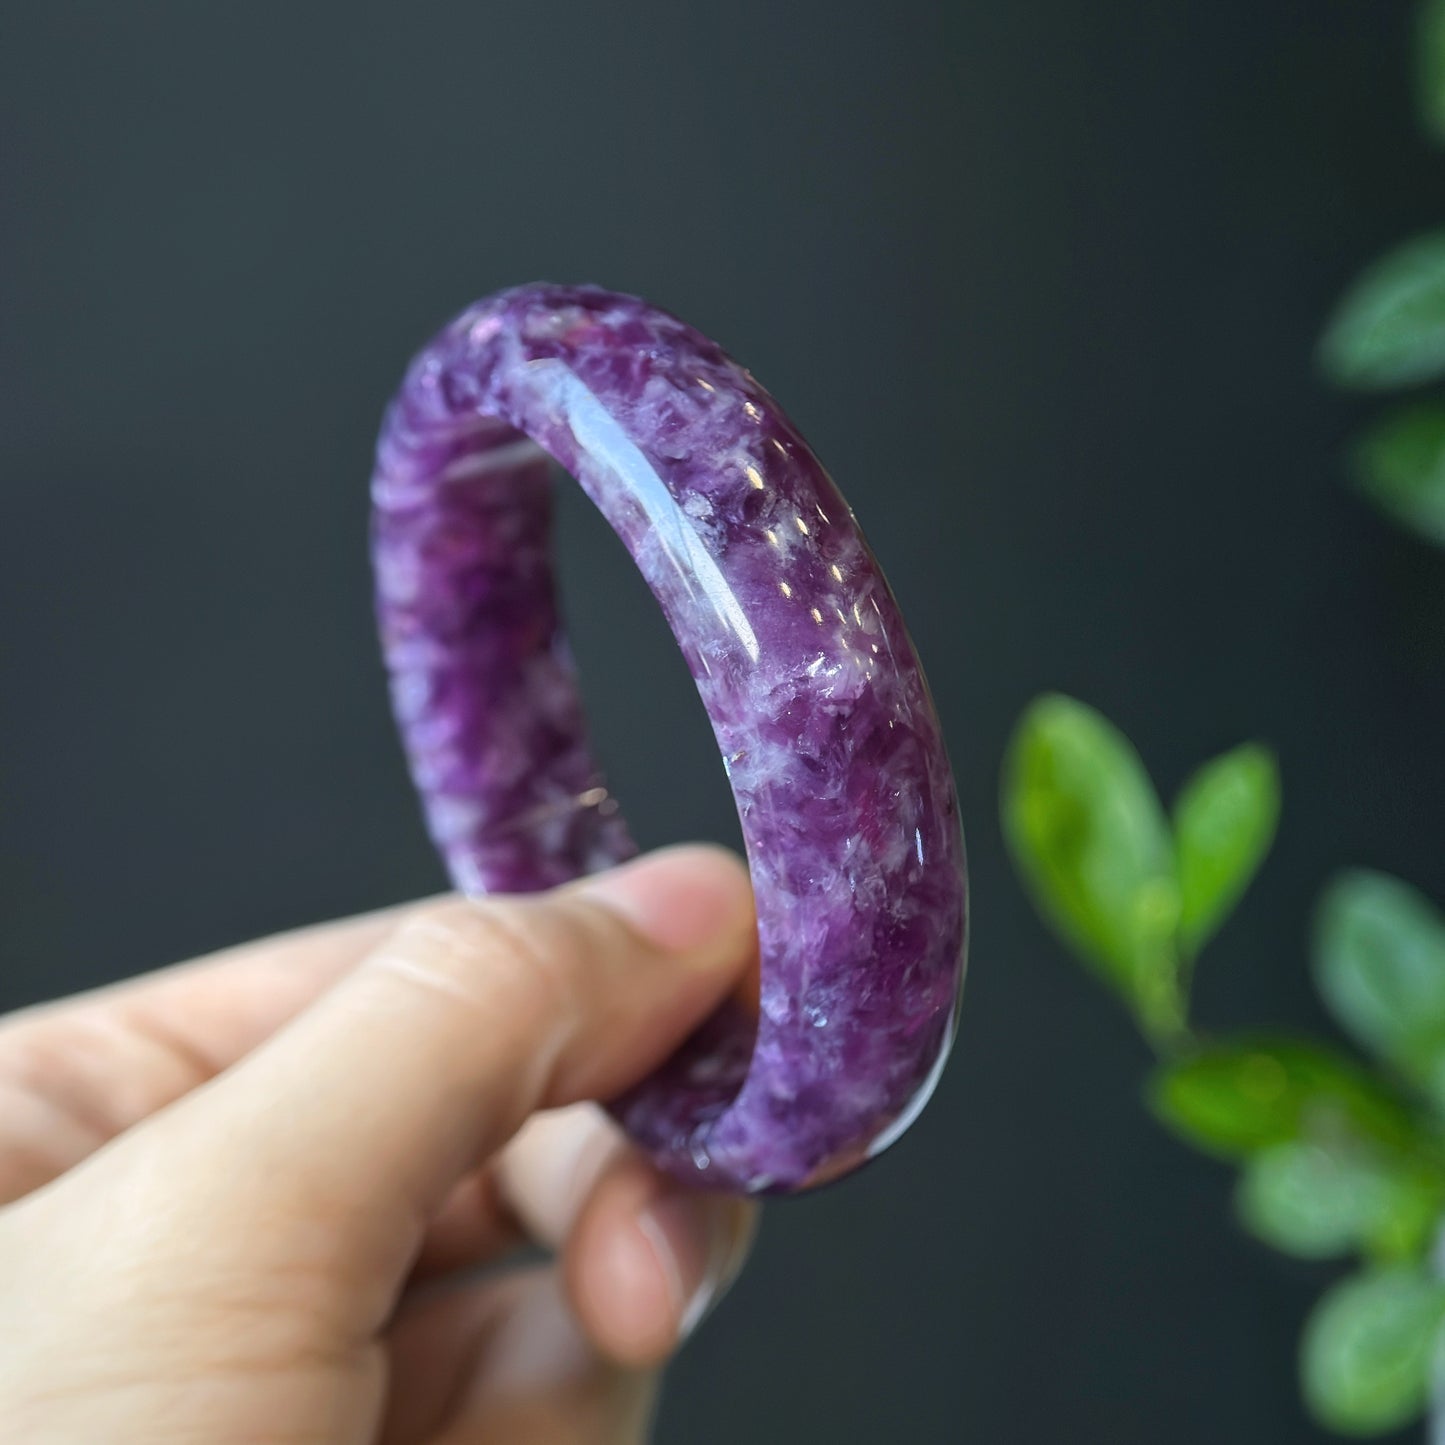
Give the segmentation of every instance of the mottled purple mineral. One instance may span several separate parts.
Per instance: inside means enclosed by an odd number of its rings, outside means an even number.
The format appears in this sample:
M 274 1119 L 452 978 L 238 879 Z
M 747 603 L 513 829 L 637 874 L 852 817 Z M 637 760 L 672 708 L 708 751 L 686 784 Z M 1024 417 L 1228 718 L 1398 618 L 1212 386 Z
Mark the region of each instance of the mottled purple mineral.
M 733 1004 L 714 1017 L 655 1075 L 611 1106 L 620 1120 L 666 1169 L 710 1188 L 789 1193 L 844 1173 L 897 1139 L 926 1101 L 948 1052 L 963 972 L 967 881 L 956 797 L 935 711 L 896 604 L 842 496 L 792 424 L 751 375 L 695 330 L 643 301 L 592 287 L 533 285 L 499 294 L 468 309 L 416 357 L 382 427 L 373 486 L 379 617 L 394 706 L 432 833 L 459 889 L 473 893 L 540 889 L 627 858 L 634 846 L 600 783 L 558 610 L 549 540 L 551 458 L 575 477 L 626 545 L 665 612 L 711 718 L 739 811 L 757 898 L 762 970 L 757 1012 Z

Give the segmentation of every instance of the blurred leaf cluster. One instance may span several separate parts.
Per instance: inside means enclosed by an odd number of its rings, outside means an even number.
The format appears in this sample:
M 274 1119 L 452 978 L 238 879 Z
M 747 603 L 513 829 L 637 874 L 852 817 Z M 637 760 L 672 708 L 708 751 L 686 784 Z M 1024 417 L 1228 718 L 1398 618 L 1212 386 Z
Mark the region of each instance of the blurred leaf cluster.
M 1376 873 L 1347 872 L 1327 887 L 1318 909 L 1312 952 L 1317 986 L 1342 1027 L 1363 1047 L 1361 1058 L 1314 1039 L 1265 1036 L 1209 1038 L 1190 1023 L 1190 982 L 1199 954 L 1238 903 L 1270 849 L 1281 808 L 1277 767 L 1268 750 L 1249 743 L 1208 762 L 1188 781 L 1168 812 L 1130 741 L 1099 713 L 1072 699 L 1051 694 L 1036 701 L 1022 718 L 1005 759 L 1002 822 L 1015 863 L 1043 917 L 1132 1014 L 1160 1058 L 1146 1092 L 1155 1115 L 1186 1142 L 1238 1168 L 1235 1208 L 1244 1227 L 1278 1250 L 1307 1259 L 1353 1257 L 1358 1268 L 1324 1295 L 1305 1329 L 1301 1354 L 1302 1390 L 1317 1419 L 1343 1433 L 1367 1436 L 1417 1419 L 1427 1404 L 1445 1316 L 1445 1291 L 1430 1258 L 1445 1205 L 1445 920 L 1407 884 Z
M 1320 362 L 1327 375 L 1340 386 L 1370 392 L 1404 391 L 1409 394 L 1367 429 L 1353 449 L 1352 471 L 1359 488 L 1388 516 L 1426 540 L 1445 547 L 1445 398 L 1438 389 L 1445 380 L 1445 229 L 1415 237 L 1385 254 L 1363 272 L 1341 299 L 1320 343 Z M 1445 147 L 1445 0 L 1423 0 L 1417 13 L 1416 98 L 1421 127 L 1432 141 Z

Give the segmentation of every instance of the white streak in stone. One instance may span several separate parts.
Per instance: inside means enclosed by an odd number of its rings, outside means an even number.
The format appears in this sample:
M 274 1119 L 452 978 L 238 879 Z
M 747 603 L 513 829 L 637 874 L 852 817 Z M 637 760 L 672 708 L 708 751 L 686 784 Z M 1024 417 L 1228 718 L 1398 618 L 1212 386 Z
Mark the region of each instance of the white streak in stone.
M 515 442 L 489 450 L 465 455 L 450 462 L 439 474 L 438 481 L 445 483 L 454 483 L 489 473 L 517 468 L 530 462 L 547 458 L 547 453 L 531 439 L 521 438 Z
M 572 374 L 560 370 L 555 378 L 561 406 L 582 454 L 611 472 L 620 486 L 635 499 L 652 526 L 659 545 L 682 577 L 693 579 L 723 625 L 737 637 L 754 663 L 761 656 L 757 637 L 739 601 L 711 554 L 642 452 L 586 386 Z

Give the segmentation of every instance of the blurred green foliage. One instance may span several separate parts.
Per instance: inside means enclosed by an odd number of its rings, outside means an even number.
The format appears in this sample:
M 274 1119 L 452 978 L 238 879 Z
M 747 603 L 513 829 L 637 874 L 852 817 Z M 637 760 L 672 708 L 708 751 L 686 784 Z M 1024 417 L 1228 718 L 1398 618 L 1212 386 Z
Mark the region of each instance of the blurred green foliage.
M 1319 360 L 1324 373 L 1341 387 L 1371 391 L 1415 389 L 1445 381 L 1445 230 L 1407 240 L 1367 267 L 1341 298 L 1320 341 Z M 1352 471 L 1361 492 L 1398 525 L 1439 546 L 1445 546 L 1445 404 L 1428 397 L 1392 410 L 1370 428 L 1354 450 Z M 1424 132 L 1437 144 L 1445 145 L 1445 0 L 1422 0 L 1417 13 L 1415 60 L 1416 109 Z
M 1445 233 L 1432 233 L 1412 239 L 1369 266 L 1343 297 L 1320 343 L 1320 360 L 1327 374 L 1341 386 L 1373 390 L 1387 390 L 1437 380 L 1445 371 Z
M 1032 704 L 1014 735 L 1004 763 L 1003 824 L 1015 859 L 1038 905 L 1063 940 L 1073 946 L 1123 998 L 1150 1037 L 1163 1043 L 1185 1028 L 1190 971 L 1198 951 L 1242 893 L 1273 837 L 1279 809 L 1278 775 L 1271 755 L 1257 747 L 1240 748 L 1206 765 L 1182 790 L 1171 825 L 1142 761 L 1128 740 L 1101 715 L 1071 698 L 1050 694 Z
M 1378 873 L 1358 871 L 1341 876 L 1326 892 L 1319 911 L 1315 952 L 1316 982 L 1335 1015 L 1359 1042 L 1420 1088 L 1445 1112 L 1445 921 L 1425 899 L 1402 882 Z
M 1328 886 L 1319 904 L 1313 942 L 1315 976 L 1326 1002 L 1369 1060 L 1307 1038 L 1207 1037 L 1190 1021 L 1190 982 L 1195 960 L 1243 896 L 1270 848 L 1280 813 L 1279 775 L 1270 751 L 1249 743 L 1206 763 L 1183 787 L 1169 818 L 1137 750 L 1106 718 L 1077 700 L 1049 694 L 1026 710 L 1007 749 L 1000 810 L 1010 852 L 1042 916 L 1097 977 L 1120 997 L 1159 1056 L 1146 1093 L 1154 1115 L 1182 1140 L 1237 1167 L 1236 1213 L 1245 1228 L 1272 1247 L 1308 1260 L 1357 1256 L 1361 1267 L 1322 1298 L 1305 1331 L 1300 1362 L 1304 1397 L 1320 1421 L 1343 1434 L 1379 1434 L 1417 1417 L 1425 1406 L 1445 1308 L 1445 1287 L 1436 1278 L 1430 1257 L 1445 1209 L 1445 921 L 1419 893 L 1394 878 L 1362 871 L 1343 874 Z
M 1121 731 L 1083 703 L 1052 694 L 1036 701 L 1022 717 L 1005 757 L 1001 805 L 1003 828 L 1018 871 L 1051 928 L 1125 1004 L 1160 1058 L 1146 1090 L 1154 1115 L 1182 1140 L 1237 1167 L 1236 1215 L 1248 1232 L 1284 1253 L 1305 1259 L 1356 1258 L 1359 1266 L 1321 1297 L 1304 1330 L 1300 1360 L 1302 1394 L 1317 1419 L 1339 1433 L 1364 1436 L 1397 1429 L 1433 1409 L 1436 1439 L 1445 1439 L 1445 918 L 1401 880 L 1361 870 L 1341 875 L 1326 888 L 1317 912 L 1312 955 L 1318 989 L 1344 1030 L 1365 1050 L 1368 1063 L 1306 1038 L 1207 1038 L 1190 1024 L 1190 985 L 1196 960 L 1243 896 L 1272 844 L 1281 807 L 1277 767 L 1269 751 L 1249 743 L 1206 763 L 1184 786 L 1168 815 L 1137 752 Z M 1334 384 L 1357 391 L 1414 393 L 1369 425 L 1352 451 L 1357 489 L 1393 522 L 1445 548 L 1445 229 L 1407 240 L 1367 267 L 1340 300 L 1319 342 L 1319 366 Z M 1416 109 L 1427 137 L 1445 147 L 1445 0 L 1420 0 L 1415 45 Z
M 1430 139 L 1445 146 L 1445 0 L 1422 0 L 1417 13 L 1416 62 L 1416 102 L 1422 128 Z
M 1175 803 L 1173 817 L 1180 895 L 1179 945 L 1185 957 L 1192 959 L 1233 909 L 1269 850 L 1278 822 L 1280 802 L 1278 770 L 1272 754 L 1257 745 L 1242 745 L 1204 765 L 1186 784 Z
M 1408 1109 L 1385 1083 L 1333 1050 L 1303 1039 L 1245 1039 L 1224 1043 L 1207 1043 L 1193 1038 L 1181 1056 L 1162 1063 L 1152 1082 L 1149 1099 L 1156 1115 L 1190 1144 L 1224 1158 L 1244 1161 L 1261 1150 L 1287 1142 L 1306 1140 L 1328 1146 L 1376 1146 L 1388 1149 L 1409 1148 L 1416 1134 Z
M 1178 942 L 1181 902 L 1173 837 L 1145 768 L 1129 742 L 1100 715 L 1065 697 L 1048 695 L 1034 704 L 1021 725 L 1006 758 L 1003 819 L 1014 853 L 1038 903 L 1056 929 L 1131 1006 L 1148 1033 L 1165 1036 L 1182 1028 L 1185 1009 Z
M 1421 1415 L 1430 1399 L 1430 1381 L 1445 1304 L 1445 1287 L 1419 1269 L 1401 1265 L 1368 1271 L 1341 1281 L 1322 1298 L 1306 1329 L 1301 1360 L 1304 1395 L 1317 1417 L 1343 1434 L 1380 1434 L 1406 1425 Z
M 1438 402 L 1423 402 L 1393 410 L 1367 429 L 1354 450 L 1353 471 L 1358 487 L 1387 516 L 1426 539 L 1445 548 L 1445 406 Z

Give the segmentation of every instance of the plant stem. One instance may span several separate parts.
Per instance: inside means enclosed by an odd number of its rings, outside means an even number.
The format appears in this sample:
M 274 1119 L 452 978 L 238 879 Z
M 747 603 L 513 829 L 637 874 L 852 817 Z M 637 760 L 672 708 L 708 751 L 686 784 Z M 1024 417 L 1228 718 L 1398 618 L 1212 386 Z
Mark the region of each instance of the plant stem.
M 1174 957 L 1147 970 L 1135 985 L 1133 998 L 1134 1014 L 1142 1034 L 1159 1057 L 1165 1060 L 1181 1052 L 1189 1040 L 1187 976 L 1188 966 Z

